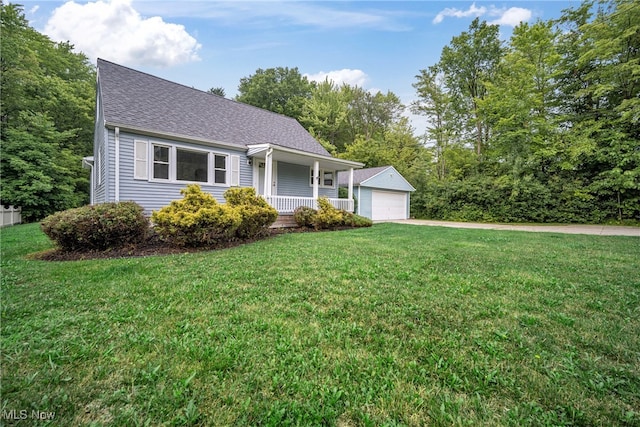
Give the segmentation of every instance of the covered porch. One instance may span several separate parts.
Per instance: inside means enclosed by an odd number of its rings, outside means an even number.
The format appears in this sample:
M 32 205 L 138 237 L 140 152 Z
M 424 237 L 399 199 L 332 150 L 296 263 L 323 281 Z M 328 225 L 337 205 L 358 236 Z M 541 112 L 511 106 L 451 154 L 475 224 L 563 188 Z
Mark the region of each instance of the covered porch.
M 297 207 L 304 206 L 317 209 L 317 201 L 319 197 L 327 197 L 334 207 L 351 212 L 354 212 L 353 187 L 353 170 L 364 166 L 360 163 L 301 151 L 272 144 L 257 144 L 249 147 L 247 154 L 253 171 L 253 185 L 257 193 L 261 195 L 282 215 L 291 215 Z M 337 178 L 338 172 L 347 172 L 349 179 L 349 184 L 347 188 L 347 198 L 338 198 L 338 183 Z

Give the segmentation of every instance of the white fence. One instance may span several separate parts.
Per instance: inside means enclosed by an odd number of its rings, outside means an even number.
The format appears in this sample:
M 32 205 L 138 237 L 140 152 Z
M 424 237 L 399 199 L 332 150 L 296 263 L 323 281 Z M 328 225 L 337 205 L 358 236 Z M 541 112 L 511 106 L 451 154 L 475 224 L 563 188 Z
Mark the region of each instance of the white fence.
M 1 227 L 18 224 L 22 223 L 21 209 L 20 207 L 16 208 L 13 206 L 8 206 L 0 205 Z
M 317 199 L 306 197 L 278 196 L 265 196 L 265 198 L 269 204 L 275 208 L 280 214 L 292 214 L 297 207 L 304 206 L 316 209 L 318 208 L 317 203 Z M 329 200 L 334 207 L 351 212 L 354 210 L 354 203 L 352 199 L 339 199 L 331 198 Z

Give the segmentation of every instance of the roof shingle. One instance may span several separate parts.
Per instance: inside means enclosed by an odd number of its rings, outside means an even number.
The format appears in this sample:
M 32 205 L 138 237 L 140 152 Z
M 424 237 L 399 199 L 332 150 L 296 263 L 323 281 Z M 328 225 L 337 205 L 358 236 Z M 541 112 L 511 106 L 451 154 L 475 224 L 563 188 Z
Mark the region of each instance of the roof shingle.
M 315 154 L 326 156 L 331 156 L 295 119 L 195 89 L 100 59 L 98 59 L 98 79 L 105 119 L 110 124 L 197 139 L 243 145 L 268 143 Z

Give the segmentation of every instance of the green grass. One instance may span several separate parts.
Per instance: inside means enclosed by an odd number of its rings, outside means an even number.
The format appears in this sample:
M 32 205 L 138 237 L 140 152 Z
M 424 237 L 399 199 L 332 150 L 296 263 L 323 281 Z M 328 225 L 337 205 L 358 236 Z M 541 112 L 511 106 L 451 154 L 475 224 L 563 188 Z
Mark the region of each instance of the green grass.
M 371 228 L 348 231 L 283 235 L 256 243 L 216 252 L 142 258 L 65 262 L 27 260 L 27 254 L 51 248 L 36 224 L 2 229 L 2 418 L 25 410 L 31 425 L 31 410 L 55 412 L 54 425 L 335 425 L 339 426 L 560 425 L 640 425 L 640 242 L 639 238 L 568 235 L 379 224 Z

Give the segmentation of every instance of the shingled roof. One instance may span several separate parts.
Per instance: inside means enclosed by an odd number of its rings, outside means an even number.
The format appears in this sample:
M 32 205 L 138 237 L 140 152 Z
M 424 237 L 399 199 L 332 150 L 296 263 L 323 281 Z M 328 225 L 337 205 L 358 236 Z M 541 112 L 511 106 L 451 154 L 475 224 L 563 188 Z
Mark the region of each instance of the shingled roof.
M 98 58 L 98 81 L 105 121 L 108 125 L 134 129 L 192 139 L 233 144 L 244 146 L 267 143 L 324 156 L 331 156 L 295 119 L 172 82 Z

